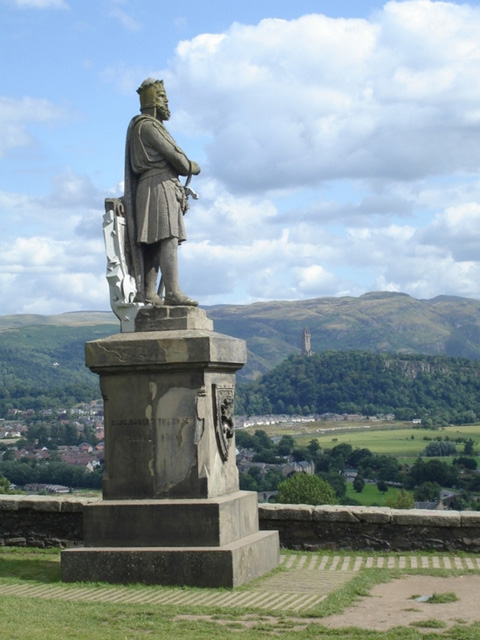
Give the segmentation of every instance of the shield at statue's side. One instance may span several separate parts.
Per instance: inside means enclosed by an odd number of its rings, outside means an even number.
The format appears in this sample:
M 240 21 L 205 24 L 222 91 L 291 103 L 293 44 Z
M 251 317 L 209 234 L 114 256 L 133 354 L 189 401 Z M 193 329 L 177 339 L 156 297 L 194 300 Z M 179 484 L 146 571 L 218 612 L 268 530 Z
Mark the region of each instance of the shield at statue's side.
M 218 449 L 224 462 L 228 459 L 230 447 L 234 433 L 234 389 L 233 385 L 220 385 L 214 384 L 212 396 L 214 407 L 214 420 L 215 432 Z

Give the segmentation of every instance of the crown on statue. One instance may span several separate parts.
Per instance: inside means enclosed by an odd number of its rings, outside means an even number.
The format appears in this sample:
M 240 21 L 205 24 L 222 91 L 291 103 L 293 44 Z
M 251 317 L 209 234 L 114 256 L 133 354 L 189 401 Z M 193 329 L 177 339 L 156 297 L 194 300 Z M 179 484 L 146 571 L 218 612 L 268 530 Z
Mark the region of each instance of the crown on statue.
M 137 90 L 140 97 L 140 104 L 141 110 L 149 108 L 155 107 L 156 103 L 157 95 L 160 90 L 164 90 L 164 84 L 163 80 L 161 80 L 150 78 L 145 79 Z

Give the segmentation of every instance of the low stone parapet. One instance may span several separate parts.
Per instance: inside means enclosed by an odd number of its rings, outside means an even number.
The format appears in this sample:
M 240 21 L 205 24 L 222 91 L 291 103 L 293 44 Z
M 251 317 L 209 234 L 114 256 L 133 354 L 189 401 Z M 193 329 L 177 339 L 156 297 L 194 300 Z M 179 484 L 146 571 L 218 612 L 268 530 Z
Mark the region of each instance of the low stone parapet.
M 45 548 L 54 547 L 63 548 L 83 544 L 83 506 L 97 500 L 93 498 L 58 497 L 21 495 L 0 495 L 0 546 L 24 546 Z
M 342 550 L 412 551 L 419 550 L 480 552 L 480 512 L 472 512 L 416 510 L 401 510 L 379 507 L 339 506 L 323 506 L 264 504 L 259 506 L 260 528 L 266 530 L 279 530 L 281 546 L 292 549 L 313 550 L 319 549 Z
M 260 504 L 259 508 L 260 530 L 279 530 L 281 545 L 286 548 L 308 550 L 342 550 L 412 551 L 419 550 L 480 552 L 480 512 L 456 511 L 398 510 L 378 507 Z M 83 507 L 100 499 L 88 498 L 11 495 L 0 495 L 0 546 L 65 547 L 83 545 Z

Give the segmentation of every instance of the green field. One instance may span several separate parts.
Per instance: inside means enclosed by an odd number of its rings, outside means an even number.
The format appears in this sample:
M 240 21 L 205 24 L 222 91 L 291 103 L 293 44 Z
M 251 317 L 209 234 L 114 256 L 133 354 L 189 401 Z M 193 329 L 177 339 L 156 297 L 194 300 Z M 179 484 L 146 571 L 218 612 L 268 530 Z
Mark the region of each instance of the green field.
M 376 484 L 372 484 L 366 483 L 361 493 L 354 492 L 353 483 L 347 481 L 347 488 L 346 497 L 355 499 L 364 506 L 378 506 L 380 507 L 385 505 L 385 499 L 387 498 L 391 499 L 397 495 L 399 490 L 390 486 L 386 493 L 383 493 L 378 490 Z
M 351 429 L 340 431 L 336 422 L 331 432 L 318 434 L 318 422 L 308 435 L 303 433 L 295 439 L 299 444 L 306 445 L 313 438 L 318 440 L 322 448 L 330 449 L 341 443 L 348 443 L 354 448 L 369 448 L 373 453 L 392 455 L 400 457 L 407 456 L 414 458 L 422 453 L 428 442 L 425 438 L 433 440 L 439 436 L 443 439 L 447 436 L 452 440 L 459 438 L 470 438 L 474 440 L 477 453 L 480 449 L 480 425 L 451 426 L 435 430 L 408 427 L 404 428 L 387 428 L 383 426 L 377 427 L 372 423 L 368 429 L 363 425 L 358 425 L 359 429 Z M 457 453 L 463 453 L 463 443 L 457 443 Z

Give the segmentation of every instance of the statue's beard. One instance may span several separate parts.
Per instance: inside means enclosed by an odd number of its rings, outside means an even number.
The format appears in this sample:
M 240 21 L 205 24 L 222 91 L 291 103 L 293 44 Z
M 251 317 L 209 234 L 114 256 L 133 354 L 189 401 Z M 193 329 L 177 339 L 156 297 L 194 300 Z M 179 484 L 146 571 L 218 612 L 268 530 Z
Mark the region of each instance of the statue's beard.
M 164 120 L 169 120 L 171 115 L 170 110 L 166 107 L 157 107 L 157 118 L 158 118 L 163 121 Z

